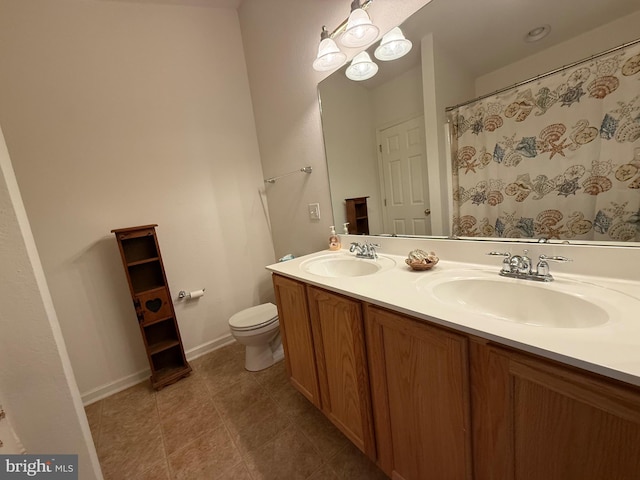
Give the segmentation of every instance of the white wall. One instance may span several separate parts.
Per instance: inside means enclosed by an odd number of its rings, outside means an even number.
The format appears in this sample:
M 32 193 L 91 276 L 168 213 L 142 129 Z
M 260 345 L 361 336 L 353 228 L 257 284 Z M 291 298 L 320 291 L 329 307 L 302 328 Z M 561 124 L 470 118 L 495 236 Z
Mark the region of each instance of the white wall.
M 387 127 L 417 116 L 423 115 L 422 73 L 420 67 L 417 66 L 373 89 L 372 90 L 372 98 L 374 106 L 374 123 L 376 127 Z
M 0 277 L 0 389 L 2 401 L 14 430 L 27 452 L 35 454 L 77 454 L 83 479 L 101 479 L 102 475 L 88 425 L 54 309 L 2 133 L 0 129 L 0 233 L 0 263 L 2 270 Z M 5 439 L 7 448 L 11 445 L 10 439 Z
M 336 27 L 349 15 L 349 3 L 345 0 L 244 0 L 239 10 L 263 168 L 267 177 L 294 170 L 308 164 L 313 166 L 314 173 L 305 177 L 294 176 L 270 186 L 267 191 L 271 216 L 273 237 L 276 256 L 289 252 L 302 254 L 326 248 L 328 227 L 333 221 L 329 212 L 330 197 L 323 146 L 321 122 L 317 99 L 317 83 L 332 72 L 317 73 L 310 67 L 316 55 L 321 27 L 326 24 L 330 31 Z M 384 1 L 374 2 L 368 10 L 373 20 L 384 34 L 428 2 L 424 0 L 404 0 L 400 2 Z M 320 202 L 323 217 L 319 223 L 308 220 L 307 203 Z M 346 50 L 348 57 L 352 58 L 357 51 Z
M 640 12 L 632 14 L 607 24 L 540 52 L 513 63 L 495 71 L 477 78 L 475 87 L 477 96 L 487 94 L 502 88 L 583 59 L 639 38 Z
M 375 128 L 372 120 L 374 116 L 370 90 L 342 75 L 336 75 L 324 81 L 321 91 L 323 124 L 326 142 L 325 148 L 330 176 L 332 208 L 337 233 L 342 233 L 346 217 L 345 199 L 367 196 L 369 224 L 370 232 L 381 232 L 380 201 L 380 191 L 377 160 Z
M 233 10 L 148 3 L 72 0 L 0 1 L 0 119 L 79 388 L 88 400 L 145 378 L 148 366 L 112 229 L 152 223 L 159 223 L 158 236 L 173 298 L 179 291 L 206 288 L 206 295 L 193 303 L 176 302 L 177 317 L 187 352 L 228 340 L 228 317 L 236 311 L 272 298 L 271 279 L 263 267 L 275 260 L 267 219 L 263 180 L 237 12 Z
M 424 95 L 424 104 L 430 200 L 432 234 L 437 235 L 450 235 L 449 220 L 450 216 L 449 205 L 451 196 L 446 186 L 441 183 L 441 178 L 448 178 L 447 171 L 447 146 L 445 134 L 446 114 L 446 107 L 454 105 L 467 99 L 473 92 L 473 79 L 460 62 L 456 62 L 454 58 L 432 33 L 422 38 L 422 64 Z

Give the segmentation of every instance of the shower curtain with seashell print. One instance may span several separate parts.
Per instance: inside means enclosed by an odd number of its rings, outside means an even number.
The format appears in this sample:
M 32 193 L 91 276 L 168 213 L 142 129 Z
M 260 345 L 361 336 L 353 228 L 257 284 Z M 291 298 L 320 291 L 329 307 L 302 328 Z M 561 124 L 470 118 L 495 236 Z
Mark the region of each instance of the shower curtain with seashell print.
M 453 193 L 454 197 L 453 234 L 459 236 L 600 240 L 613 241 L 640 241 L 640 42 L 629 47 L 502 93 L 453 110 L 448 114 L 452 131 Z

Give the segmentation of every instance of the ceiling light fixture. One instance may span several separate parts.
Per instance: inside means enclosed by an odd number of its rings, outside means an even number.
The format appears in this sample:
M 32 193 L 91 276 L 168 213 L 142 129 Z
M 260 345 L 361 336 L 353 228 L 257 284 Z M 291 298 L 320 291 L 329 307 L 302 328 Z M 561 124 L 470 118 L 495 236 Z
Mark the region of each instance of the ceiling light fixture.
M 344 46 L 352 48 L 358 48 L 368 45 L 376 39 L 379 33 L 379 29 L 371 21 L 365 10 L 369 7 L 373 0 L 364 0 L 362 4 L 357 0 L 353 0 L 351 4 L 351 14 L 336 29 L 329 33 L 325 25 L 322 27 L 320 43 L 317 56 L 313 63 L 313 68 L 318 71 L 325 71 L 334 69 L 340 67 L 346 60 L 346 56 L 338 47 L 334 39 L 339 36 L 340 43 Z
M 357 48 L 366 46 L 375 40 L 378 36 L 379 32 L 379 28 L 373 24 L 369 16 L 360 5 L 360 0 L 354 0 L 351 4 L 351 12 L 349 16 L 345 30 L 340 39 L 341 44 L 346 47 Z
M 313 68 L 317 71 L 327 71 L 332 70 L 341 66 L 346 62 L 346 55 L 342 52 L 340 50 L 331 36 L 324 25 L 321 32 L 321 41 L 319 45 L 317 57 L 313 63 Z
M 347 68 L 345 73 L 348 78 L 355 81 L 361 81 L 366 80 L 374 76 L 378 70 L 378 65 L 372 61 L 369 55 L 365 50 L 354 57 L 349 67 Z
M 531 30 L 525 35 L 524 40 L 529 43 L 538 41 L 546 37 L 550 32 L 551 28 L 549 24 L 543 25 L 535 28 Z
M 408 53 L 412 47 L 412 42 L 404 37 L 403 33 L 399 27 L 396 27 L 383 36 L 379 46 L 375 49 L 374 56 L 378 59 L 384 61 L 390 61 L 400 58 Z

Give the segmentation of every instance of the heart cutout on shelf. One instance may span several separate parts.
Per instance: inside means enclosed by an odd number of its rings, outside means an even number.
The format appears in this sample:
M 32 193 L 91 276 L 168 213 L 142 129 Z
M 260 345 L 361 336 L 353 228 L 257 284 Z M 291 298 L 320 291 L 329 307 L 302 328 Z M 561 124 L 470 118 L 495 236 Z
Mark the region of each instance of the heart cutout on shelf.
M 155 313 L 157 313 L 162 307 L 162 301 L 159 297 L 155 299 L 146 301 L 145 305 L 147 309 Z

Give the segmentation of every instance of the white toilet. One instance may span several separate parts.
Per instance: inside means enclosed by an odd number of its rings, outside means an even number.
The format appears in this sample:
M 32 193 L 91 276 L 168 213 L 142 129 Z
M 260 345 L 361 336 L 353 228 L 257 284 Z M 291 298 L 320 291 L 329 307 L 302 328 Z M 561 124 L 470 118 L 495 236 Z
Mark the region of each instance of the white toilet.
M 280 334 L 277 307 L 271 303 L 267 303 L 245 309 L 233 315 L 229 320 L 229 324 L 232 335 L 240 343 L 246 346 L 245 363 L 245 368 L 250 371 L 260 371 L 283 359 L 284 355 Z

